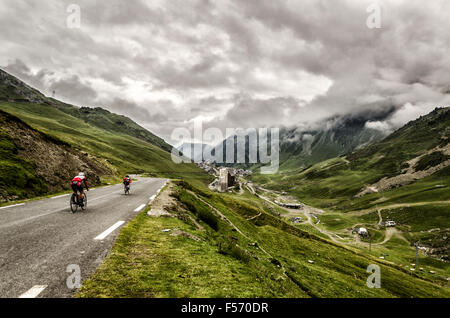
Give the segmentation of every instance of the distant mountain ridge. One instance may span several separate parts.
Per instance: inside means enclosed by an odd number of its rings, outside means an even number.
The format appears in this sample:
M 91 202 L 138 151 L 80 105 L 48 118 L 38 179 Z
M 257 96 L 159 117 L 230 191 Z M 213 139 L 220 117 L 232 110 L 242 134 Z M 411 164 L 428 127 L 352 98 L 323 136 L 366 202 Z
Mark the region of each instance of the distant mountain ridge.
M 177 150 L 181 152 L 184 156 L 194 161 L 195 162 L 200 162 L 204 160 L 203 154 L 207 152 L 207 151 L 211 151 L 214 147 L 210 145 L 206 144 L 198 143 L 190 143 L 186 142 L 177 147 Z
M 376 120 L 380 117 L 369 117 L 343 116 L 338 118 L 334 118 L 333 124 L 327 125 L 331 120 L 324 121 L 323 128 L 310 129 L 290 128 L 281 128 L 279 133 L 280 147 L 280 169 L 285 170 L 292 170 L 303 169 L 316 163 L 332 158 L 347 154 L 355 150 L 371 144 L 385 137 L 388 133 L 378 130 L 369 128 L 365 125 L 369 121 Z M 223 161 L 225 162 L 226 152 L 226 144 L 234 144 L 235 163 L 224 163 L 222 165 L 227 166 L 246 167 L 257 168 L 261 164 L 248 164 L 249 135 L 247 132 L 245 139 L 245 145 L 242 144 L 242 138 L 238 139 L 236 135 L 230 136 L 212 150 L 213 154 L 221 147 L 223 150 Z M 238 147 L 241 149 L 246 149 L 246 163 L 236 163 L 236 154 Z M 257 138 L 253 136 L 253 141 Z
M 172 160 L 170 152 L 173 147 L 125 116 L 118 115 L 101 108 L 78 107 L 47 97 L 8 73 L 0 71 L 0 203 L 68 190 L 70 178 L 80 171 L 84 171 L 93 184 L 103 184 L 114 181 L 119 181 L 124 174 L 145 173 L 155 177 L 178 178 L 188 175 L 201 182 L 209 182 L 210 177 L 194 164 L 175 164 Z
M 49 103 L 47 97 L 37 90 L 28 85 L 14 76 L 0 69 L 0 101 L 15 102 L 24 102 L 41 103 Z
M 298 131 L 298 129 L 287 129 L 282 131 L 280 139 L 281 165 L 286 169 L 291 169 L 304 168 L 313 164 L 332 158 L 344 155 L 355 150 L 371 144 L 381 139 L 387 135 L 386 133 L 376 129 L 367 128 L 366 123 L 375 118 L 355 117 L 348 116 L 339 118 L 338 122 L 328 127 L 321 129 Z
M 437 109 L 428 114 L 410 122 L 386 137 L 378 141 L 342 156 L 319 162 L 309 168 L 298 171 L 284 171 L 278 176 L 258 180 L 267 186 L 271 186 L 275 189 L 285 189 L 288 183 L 302 199 L 317 200 L 317 204 L 327 208 L 327 201 L 332 202 L 333 207 L 339 209 L 349 209 L 348 202 L 356 197 L 364 198 L 367 194 L 374 201 L 378 200 L 380 193 L 405 186 L 426 178 L 443 178 L 443 182 L 448 179 L 450 166 L 450 107 L 436 108 Z M 444 191 L 445 188 L 433 186 L 427 190 L 431 198 L 431 193 Z
M 12 75 L 0 69 L 0 101 L 11 102 L 27 102 L 40 104 L 44 104 L 50 107 L 54 107 L 66 113 L 99 127 L 116 133 L 118 132 L 138 138 L 151 143 L 169 152 L 172 150 L 172 146 L 168 144 L 161 138 L 155 135 L 139 125 L 126 116 L 115 114 L 105 109 L 98 107 L 94 108 L 86 107 L 78 107 L 62 102 L 50 97 L 47 97 L 43 94 Z

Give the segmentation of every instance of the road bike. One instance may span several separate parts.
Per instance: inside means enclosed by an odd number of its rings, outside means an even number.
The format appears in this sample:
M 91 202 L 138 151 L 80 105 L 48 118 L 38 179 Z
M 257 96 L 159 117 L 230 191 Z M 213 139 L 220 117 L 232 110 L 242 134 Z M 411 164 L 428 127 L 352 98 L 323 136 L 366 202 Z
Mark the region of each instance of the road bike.
M 70 208 L 72 212 L 73 213 L 77 212 L 78 208 L 81 208 L 82 211 L 86 210 L 87 206 L 87 196 L 85 192 L 84 194 L 84 198 L 82 201 L 78 192 L 77 193 L 73 193 L 70 200 Z
M 125 195 L 129 195 L 130 193 L 130 185 L 125 185 L 124 183 L 124 191 Z

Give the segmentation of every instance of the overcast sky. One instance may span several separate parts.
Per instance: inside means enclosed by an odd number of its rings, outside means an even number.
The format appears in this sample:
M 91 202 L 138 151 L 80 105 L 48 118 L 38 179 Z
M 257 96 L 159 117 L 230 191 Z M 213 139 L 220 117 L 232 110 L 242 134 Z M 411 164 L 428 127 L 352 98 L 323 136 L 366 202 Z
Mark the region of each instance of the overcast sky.
M 192 128 L 193 120 L 202 119 L 205 127 L 234 128 L 292 126 L 307 127 L 333 115 L 382 113 L 394 107 L 395 111 L 386 120 L 369 122 L 368 126 L 377 129 L 392 129 L 430 111 L 436 106 L 450 106 L 450 0 L 369 1 L 245 0 L 240 1 L 212 0 L 119 1 L 1 0 L 0 5 L 0 67 L 49 95 L 56 90 L 56 98 L 81 106 L 100 106 L 129 117 L 169 142 L 172 130 L 177 127 Z M 381 28 L 367 28 L 366 21 L 371 13 L 366 10 L 371 3 L 379 3 L 382 7 Z M 68 6 L 73 3 L 81 7 L 81 28 L 67 28 Z

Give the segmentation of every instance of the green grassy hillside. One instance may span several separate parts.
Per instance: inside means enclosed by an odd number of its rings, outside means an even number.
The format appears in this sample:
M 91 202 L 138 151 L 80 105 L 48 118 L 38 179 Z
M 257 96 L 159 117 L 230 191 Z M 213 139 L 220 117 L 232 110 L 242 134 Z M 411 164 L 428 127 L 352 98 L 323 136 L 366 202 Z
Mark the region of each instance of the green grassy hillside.
M 354 152 L 344 157 L 334 158 L 314 165 L 304 170 L 300 169 L 283 171 L 274 175 L 265 175 L 254 174 L 252 180 L 275 190 L 288 190 L 300 199 L 317 206 L 328 209 L 347 210 L 363 209 L 375 205 L 385 205 L 395 202 L 414 202 L 418 200 L 424 200 L 429 201 L 450 199 L 449 182 L 449 168 L 445 167 L 429 176 L 398 188 L 376 193 L 370 193 L 358 198 L 354 198 L 364 187 L 375 183 L 385 177 L 390 177 L 401 175 L 408 166 L 407 161 L 424 154 L 436 147 L 444 147 L 449 143 L 450 129 L 450 108 L 439 108 L 428 115 L 411 122 L 381 141 Z M 413 169 L 420 170 L 423 164 L 428 168 L 448 160 L 446 156 L 433 154 L 429 156 L 424 156 Z
M 54 107 L 93 126 L 110 132 L 123 134 L 132 136 L 150 143 L 166 151 L 171 151 L 172 147 L 163 140 L 140 126 L 129 118 L 125 116 L 112 113 L 100 107 L 95 108 L 83 107 L 80 108 L 51 99 Z
M 171 151 L 172 147 L 163 140 L 137 124 L 128 117 L 112 113 L 107 110 L 101 108 L 77 107 L 45 96 L 37 90 L 29 86 L 17 78 L 0 69 L 0 101 L 11 102 L 27 102 L 37 104 L 43 104 L 52 108 L 56 108 L 74 117 L 78 118 L 91 125 L 114 133 L 120 133 L 138 138 L 151 143 L 167 151 Z
M 347 155 L 318 163 L 306 169 L 282 171 L 275 175 L 264 175 L 254 174 L 250 179 L 266 188 L 281 192 L 285 191 L 307 204 L 323 209 L 326 213 L 320 216 L 321 223 L 318 227 L 331 232 L 341 238 L 343 242 L 354 245 L 366 251 L 369 244 L 357 244 L 351 234 L 351 227 L 362 226 L 368 228 L 375 243 L 384 243 L 374 248 L 380 255 L 389 254 L 391 258 L 399 260 L 415 252 L 411 244 L 419 243 L 427 252 L 425 262 L 430 262 L 439 268 L 443 265 L 448 276 L 450 268 L 443 260 L 449 261 L 448 239 L 450 232 L 448 224 L 450 217 L 450 171 L 448 151 L 450 128 L 450 108 L 438 108 L 429 114 L 409 123 L 383 140 Z M 385 221 L 390 220 L 396 221 L 397 225 L 395 234 L 392 239 L 388 235 L 387 229 L 379 225 L 380 217 Z
M 181 181 L 175 188 L 174 196 L 177 204 L 169 210 L 173 217 L 153 218 L 144 211 L 122 230 L 112 251 L 106 260 L 84 284 L 77 296 L 82 297 L 324 297 L 450 297 L 450 290 L 443 286 L 447 283 L 426 271 L 413 273 L 402 264 L 384 261 L 367 253 L 341 246 L 288 223 L 273 214 L 263 201 L 250 195 L 214 194 L 205 189 L 199 189 Z M 369 275 L 366 270 L 370 264 L 378 264 L 381 270 L 381 288 L 368 288 L 365 283 Z M 200 224 L 201 229 L 192 222 L 191 218 Z M 175 235 L 182 232 L 186 235 Z
M 19 158 L 17 147 L 9 134 L 0 128 L 0 197 L 5 197 L 12 194 L 18 198 L 27 196 L 30 192 L 33 195 L 38 195 L 47 191 L 47 187 L 44 181 L 35 175 L 35 168 L 32 163 L 20 157 Z
M 46 97 L 39 92 L 0 69 L 0 110 L 17 118 L 25 124 L 30 126 L 30 132 L 35 131 L 69 147 L 73 151 L 88 155 L 113 172 L 99 177 L 105 177 L 109 180 L 116 178 L 127 173 L 147 173 L 153 176 L 181 178 L 187 176 L 201 183 L 210 181 L 210 177 L 193 164 L 176 164 L 172 161 L 170 151 L 172 147 L 163 140 L 140 126 L 127 117 L 115 114 L 100 108 L 77 107 Z M 22 143 L 28 137 L 18 134 L 13 139 L 2 126 L 0 132 L 2 149 L 0 153 L 2 164 L 0 180 L 8 180 L 16 174 L 23 176 L 26 180 L 8 188 L 9 197 L 20 198 L 32 196 L 37 193 L 46 194 L 46 188 L 36 181 L 36 165 L 17 151 L 17 145 Z M 37 189 L 30 191 L 28 184 L 33 184 Z M 1 125 L 9 125 L 7 121 Z M 58 170 L 53 172 L 58 175 Z
M 75 148 L 106 160 L 110 164 L 117 168 L 118 174 L 147 172 L 152 173 L 156 176 L 170 176 L 179 177 L 185 174 L 192 175 L 198 174 L 201 178 L 205 177 L 203 172 L 193 164 L 175 164 L 171 159 L 170 153 L 151 143 L 127 134 L 101 128 L 90 122 L 81 121 L 77 118 L 55 107 L 43 104 L 7 102 L 0 102 L 0 109 L 6 112 L 18 117 L 35 129 L 69 144 Z

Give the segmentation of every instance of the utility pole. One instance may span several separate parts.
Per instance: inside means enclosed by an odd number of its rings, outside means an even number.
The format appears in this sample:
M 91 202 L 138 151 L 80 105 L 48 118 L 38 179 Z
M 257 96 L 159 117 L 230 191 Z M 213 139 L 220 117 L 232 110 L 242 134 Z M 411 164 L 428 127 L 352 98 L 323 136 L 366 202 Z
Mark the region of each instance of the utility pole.
M 415 243 L 416 251 L 416 268 L 420 267 L 419 266 L 419 248 L 418 243 Z

